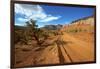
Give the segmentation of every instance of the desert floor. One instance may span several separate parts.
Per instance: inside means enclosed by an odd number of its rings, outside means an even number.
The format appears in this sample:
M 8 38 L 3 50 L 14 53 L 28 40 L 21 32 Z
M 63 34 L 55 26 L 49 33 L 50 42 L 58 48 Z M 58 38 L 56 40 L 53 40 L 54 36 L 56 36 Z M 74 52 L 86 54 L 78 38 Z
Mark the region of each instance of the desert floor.
M 33 66 L 39 65 L 58 64 L 72 63 L 83 62 L 94 61 L 94 34 L 92 33 L 87 33 L 85 34 L 81 33 L 75 34 L 63 33 L 63 35 L 59 35 L 51 37 L 52 38 L 47 39 L 43 45 L 44 46 L 37 46 L 35 41 L 30 41 L 30 44 L 28 45 L 15 45 L 15 67 Z

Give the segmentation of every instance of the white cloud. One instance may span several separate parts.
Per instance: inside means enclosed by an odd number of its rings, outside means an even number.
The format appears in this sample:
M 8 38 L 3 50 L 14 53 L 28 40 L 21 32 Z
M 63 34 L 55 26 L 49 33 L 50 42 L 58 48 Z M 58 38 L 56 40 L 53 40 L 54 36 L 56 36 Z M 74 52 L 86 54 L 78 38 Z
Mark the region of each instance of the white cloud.
M 24 22 L 28 21 L 28 19 L 22 18 L 18 18 L 19 21 Z
M 42 22 L 48 22 L 53 20 L 57 20 L 61 17 L 60 16 L 56 17 L 52 16 L 48 16 L 48 17 L 42 20 L 39 21 Z
M 15 4 L 15 13 L 26 16 L 24 18 L 22 17 L 16 19 L 20 21 L 20 22 L 24 22 L 30 20 L 28 19 L 33 19 L 38 21 L 39 22 L 48 22 L 59 19 L 61 17 L 59 16 L 54 16 L 50 14 L 46 14 L 42 7 L 38 5 L 34 5 L 20 4 Z
M 25 26 L 27 24 L 23 23 L 15 23 L 15 25 L 21 26 Z
M 18 13 L 26 16 L 27 17 L 31 16 L 31 15 L 39 13 L 43 11 L 41 7 L 38 5 L 33 5 L 21 4 L 15 4 L 15 13 Z

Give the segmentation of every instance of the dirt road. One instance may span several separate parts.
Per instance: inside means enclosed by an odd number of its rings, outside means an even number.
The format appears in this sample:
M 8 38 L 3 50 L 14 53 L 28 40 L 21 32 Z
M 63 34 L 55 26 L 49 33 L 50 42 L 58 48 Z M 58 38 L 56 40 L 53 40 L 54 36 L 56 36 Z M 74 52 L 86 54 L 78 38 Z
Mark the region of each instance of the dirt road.
M 30 56 L 24 59 L 26 60 L 21 63 L 16 65 L 17 67 L 21 66 L 36 65 L 51 64 L 57 64 L 61 63 L 59 64 L 69 63 L 80 62 L 93 61 L 94 59 L 94 43 L 87 42 L 77 39 L 79 38 L 75 38 L 75 37 L 70 35 L 66 33 L 63 33 L 63 35 L 58 35 L 57 37 L 50 41 L 47 41 L 47 43 L 54 43 L 46 47 L 42 50 L 36 52 L 35 53 L 34 48 L 29 55 Z M 37 54 L 36 56 L 32 54 Z
M 61 52 L 62 50 L 62 53 L 64 56 L 66 62 L 65 63 L 69 62 L 70 60 L 71 63 L 75 62 L 79 62 L 92 61 L 94 60 L 94 44 L 92 44 L 88 42 L 82 41 L 76 38 L 75 38 L 72 36 L 65 33 L 63 34 L 65 35 L 60 36 L 58 40 L 60 40 L 60 42 L 58 42 L 58 49 L 60 46 Z M 68 59 L 69 57 L 69 61 Z
M 55 46 L 56 47 L 52 46 L 57 49 L 54 50 L 57 50 L 55 53 L 57 56 L 51 55 L 53 56 L 48 56 L 50 55 L 46 56 L 48 59 L 44 61 L 48 61 L 46 62 L 49 63 L 49 60 L 52 61 L 52 59 L 55 60 L 56 61 L 51 63 L 53 63 L 57 62 L 61 64 L 67 63 L 82 62 L 93 61 L 94 59 L 94 44 L 95 43 L 87 42 L 80 40 L 79 39 L 72 36 L 66 33 L 62 34 L 64 35 L 58 35 L 57 40 L 54 42 L 56 43 Z M 47 54 L 50 54 L 48 50 L 49 49 L 45 50 L 45 54 L 44 52 L 45 56 L 47 51 Z M 50 53 L 54 53 L 55 52 L 53 51 Z M 52 57 L 52 58 L 51 60 L 50 58 Z M 58 61 L 57 59 L 58 57 Z

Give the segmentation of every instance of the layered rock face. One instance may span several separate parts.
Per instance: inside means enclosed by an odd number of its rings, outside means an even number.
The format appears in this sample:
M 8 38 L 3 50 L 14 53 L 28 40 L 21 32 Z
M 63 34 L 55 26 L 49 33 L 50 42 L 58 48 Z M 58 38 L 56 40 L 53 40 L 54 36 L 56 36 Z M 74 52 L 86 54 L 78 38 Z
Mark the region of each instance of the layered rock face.
M 92 17 L 87 17 L 73 21 L 69 24 L 65 25 L 64 24 L 61 30 L 67 32 L 94 32 L 94 16 L 90 16 Z

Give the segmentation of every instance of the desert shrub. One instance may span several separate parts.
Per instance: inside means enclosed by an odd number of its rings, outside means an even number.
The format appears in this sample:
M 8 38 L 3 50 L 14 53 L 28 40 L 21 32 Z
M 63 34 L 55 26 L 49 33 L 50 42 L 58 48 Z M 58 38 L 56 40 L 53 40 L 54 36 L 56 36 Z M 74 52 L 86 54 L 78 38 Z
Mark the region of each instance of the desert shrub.
M 38 29 L 38 25 L 36 25 L 36 21 L 35 21 L 31 19 L 31 20 L 26 22 L 27 30 L 29 34 L 28 35 L 32 37 L 34 37 L 37 42 L 38 45 L 40 45 L 46 40 L 48 36 L 47 32 L 46 32 L 43 30 L 39 28 Z
M 24 44 L 27 44 L 28 40 L 28 38 L 25 32 L 26 31 L 21 30 L 17 30 L 17 32 L 15 29 L 15 36 L 14 34 L 15 39 L 14 41 L 16 45 L 18 43 Z
M 78 31 L 78 29 L 71 29 L 73 30 L 69 30 L 66 32 L 71 33 L 77 33 Z
M 46 33 L 44 33 L 48 35 L 48 37 L 49 37 L 57 35 L 57 33 L 55 31 L 51 30 L 46 30 Z
M 68 30 L 65 32 L 71 33 L 72 31 L 73 30 Z
M 74 31 L 75 33 L 79 31 L 77 30 L 76 28 Z
M 82 29 L 80 27 L 78 31 L 81 32 L 82 32 Z
M 87 30 L 85 29 L 82 31 L 87 32 Z
M 23 48 L 22 51 L 27 52 L 27 51 L 31 51 L 32 49 L 27 48 Z
M 19 31 L 15 31 L 15 33 L 14 38 L 15 36 L 14 42 L 15 44 L 19 42 L 20 40 L 20 36 L 18 32 Z
M 52 32 L 54 36 L 58 35 L 58 32 L 54 31 L 55 32 Z
M 16 31 L 15 29 L 14 38 L 14 42 L 16 43 L 20 42 L 21 37 L 22 37 L 21 33 L 23 32 L 21 31 L 16 30 L 18 31 Z

